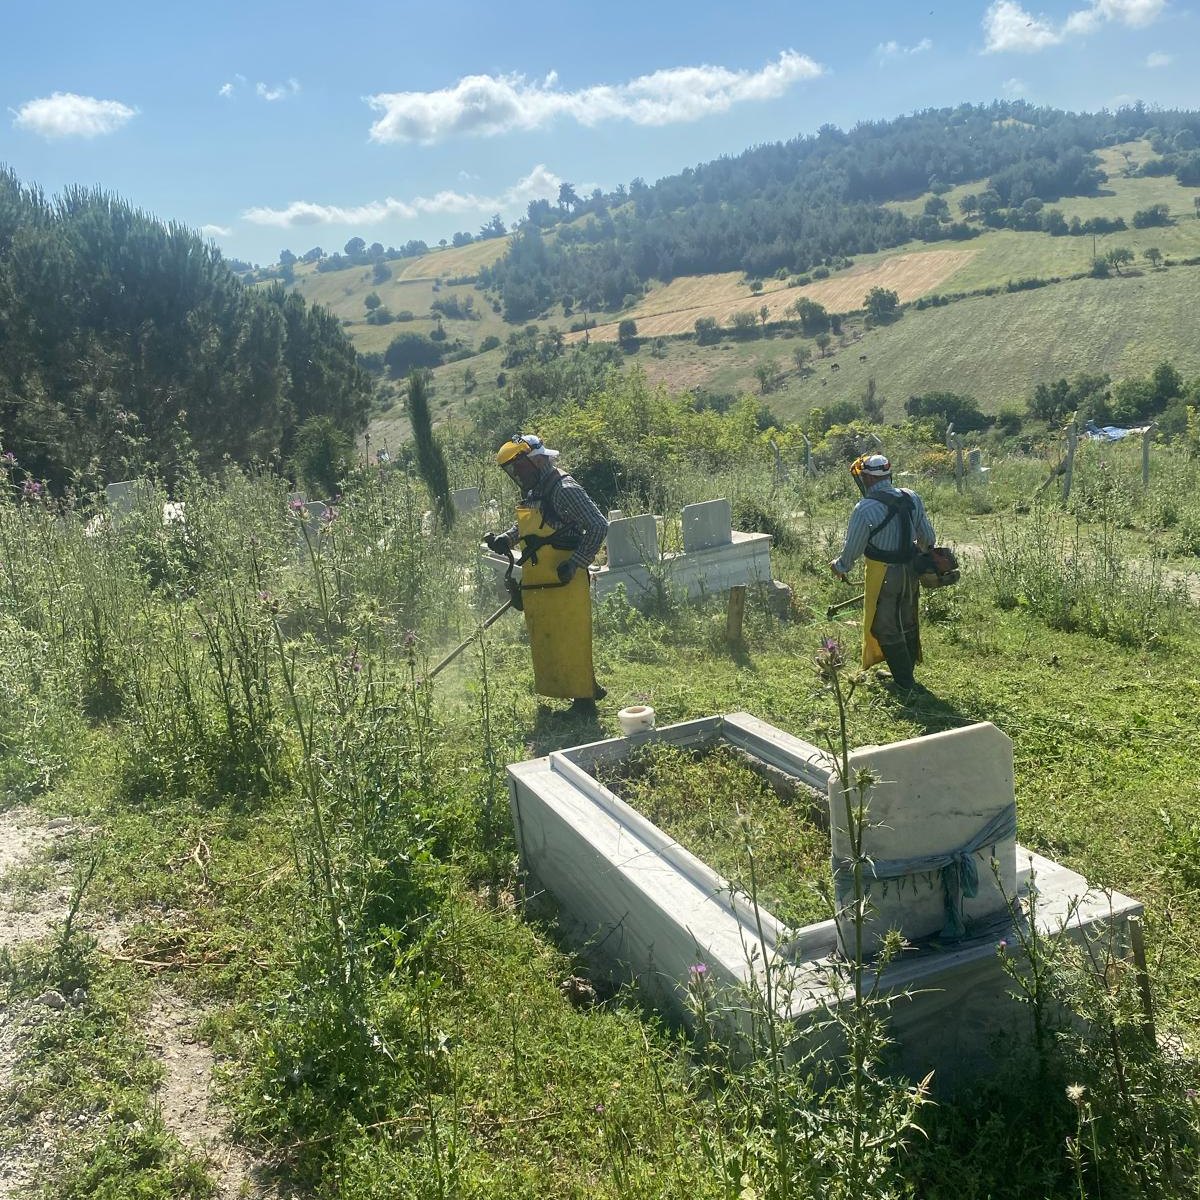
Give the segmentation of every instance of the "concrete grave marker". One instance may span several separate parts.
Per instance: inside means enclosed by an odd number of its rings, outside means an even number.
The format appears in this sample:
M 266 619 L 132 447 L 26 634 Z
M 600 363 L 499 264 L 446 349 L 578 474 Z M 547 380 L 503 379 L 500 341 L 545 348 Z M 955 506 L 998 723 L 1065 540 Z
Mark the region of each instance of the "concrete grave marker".
M 827 1034 L 827 1011 L 845 1002 L 845 954 L 839 946 L 839 920 L 789 928 L 764 909 L 753 910 L 746 896 L 602 784 L 596 769 L 622 761 L 650 741 L 699 750 L 723 741 L 818 794 L 833 792 L 835 764 L 825 751 L 743 713 L 705 718 L 576 747 L 508 766 L 511 812 L 532 895 L 543 888 L 556 898 L 559 928 L 615 979 L 638 978 L 645 997 L 686 1018 L 694 964 L 705 963 L 705 986 L 721 994 L 726 1032 L 755 1020 L 743 997 L 747 986 L 761 992 L 763 963 L 772 962 L 780 973 L 777 1003 L 818 1058 L 845 1053 Z M 1028 1014 L 1011 996 L 1012 982 L 996 953 L 996 940 L 1006 938 L 1014 954 L 1021 944 L 989 869 L 991 842 L 973 856 L 979 868 L 979 894 L 964 903 L 978 925 L 961 941 L 924 940 L 888 964 L 880 978 L 882 990 L 906 997 L 889 1011 L 889 1030 L 897 1048 L 894 1065 L 918 1080 L 934 1069 L 937 1090 L 953 1089 L 994 1066 L 993 1051 L 1001 1041 L 1029 1037 Z M 891 825 L 868 830 L 868 848 L 883 863 L 904 853 L 916 858 L 931 850 L 961 851 L 993 817 L 1003 824 L 1012 817 L 1012 754 L 1010 741 L 990 723 L 888 746 L 863 748 L 851 754 L 851 765 L 872 765 L 884 778 L 872 793 L 872 819 Z M 1046 938 L 1092 939 L 1111 933 L 1115 954 L 1130 954 L 1130 921 L 1142 911 L 1138 902 L 1114 892 L 1090 892 L 1086 879 L 1013 844 L 1011 834 L 995 835 L 1004 889 L 1028 900 L 1032 870 L 1037 876 L 1037 933 Z M 895 879 L 871 882 L 871 898 L 883 908 L 881 929 L 898 924 L 912 939 L 941 928 L 946 912 L 941 881 L 921 882 L 917 902 L 907 885 L 894 909 Z M 846 834 L 834 805 L 834 862 Z M 1016 919 L 1028 928 L 1029 914 L 1022 909 Z M 941 854 L 958 867 L 954 853 Z
M 657 562 L 659 558 L 658 527 L 654 514 L 646 514 L 638 516 L 618 519 L 610 523 L 607 536 L 608 564 L 610 568 Z
M 684 552 L 690 553 L 728 544 L 732 541 L 731 506 L 728 500 L 723 498 L 684 506 L 682 510 L 682 525 Z
M 149 491 L 149 483 L 144 480 L 118 481 L 105 486 L 106 501 L 113 512 L 114 516 L 126 516 L 133 510 L 141 497 Z
M 1012 742 L 990 722 L 878 747 L 857 748 L 849 757 L 851 783 L 858 769 L 869 768 L 878 780 L 869 790 L 863 850 L 872 860 L 863 870 L 873 909 L 867 923 L 868 949 L 873 952 L 888 929 L 896 928 L 910 941 L 940 935 L 951 941 L 1006 913 L 1006 898 L 1016 893 L 1016 828 Z M 839 906 L 847 904 L 852 893 L 852 876 L 847 862 L 850 852 L 844 802 L 836 776 L 829 785 L 835 889 Z M 999 881 L 990 863 L 994 853 L 999 867 Z
M 479 510 L 481 506 L 481 495 L 478 486 L 456 490 L 451 493 L 451 500 L 456 513 L 463 514 L 471 513 Z

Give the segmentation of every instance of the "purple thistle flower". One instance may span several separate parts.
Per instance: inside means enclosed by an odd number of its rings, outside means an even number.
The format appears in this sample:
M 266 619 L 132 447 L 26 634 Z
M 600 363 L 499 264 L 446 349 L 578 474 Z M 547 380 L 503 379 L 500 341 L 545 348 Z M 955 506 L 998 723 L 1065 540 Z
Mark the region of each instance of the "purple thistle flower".
M 705 963 L 701 962 L 693 965 L 689 968 L 689 974 L 695 979 L 700 980 L 707 974 L 708 968 Z
M 31 479 L 26 479 L 22 486 L 22 495 L 25 500 L 30 501 L 34 501 L 41 497 L 43 491 L 43 487 L 41 483 Z
M 338 516 L 338 510 L 332 506 L 326 506 L 320 516 L 320 520 L 327 526 Z
M 293 497 L 288 504 L 289 511 L 294 514 L 299 515 L 305 511 L 305 505 L 303 500 L 298 497 Z
M 0 466 L 9 469 L 15 468 L 17 461 L 15 454 L 10 451 L 0 454 Z

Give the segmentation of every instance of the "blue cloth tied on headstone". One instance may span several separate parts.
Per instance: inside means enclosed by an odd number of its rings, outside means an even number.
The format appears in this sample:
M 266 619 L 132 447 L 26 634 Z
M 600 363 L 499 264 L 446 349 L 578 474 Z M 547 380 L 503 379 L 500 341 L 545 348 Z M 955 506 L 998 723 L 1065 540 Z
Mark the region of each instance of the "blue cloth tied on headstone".
M 872 879 L 891 880 L 924 873 L 940 871 L 945 909 L 945 922 L 940 936 L 945 940 L 960 940 L 966 932 L 963 910 L 963 899 L 977 896 L 979 883 L 978 867 L 973 856 L 984 847 L 1016 835 L 1016 816 L 1015 805 L 1010 805 L 993 815 L 969 841 L 954 850 L 928 855 L 889 860 L 871 858 L 865 865 Z M 852 862 L 842 859 L 836 864 L 840 870 L 852 870 Z

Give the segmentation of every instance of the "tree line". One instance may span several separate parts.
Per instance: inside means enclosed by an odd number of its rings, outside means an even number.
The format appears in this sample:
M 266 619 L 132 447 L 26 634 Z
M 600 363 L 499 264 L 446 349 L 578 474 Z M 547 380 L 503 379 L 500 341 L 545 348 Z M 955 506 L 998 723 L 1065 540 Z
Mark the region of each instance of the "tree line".
M 14 456 L 23 471 L 55 488 L 90 487 L 150 470 L 168 478 L 189 467 L 212 472 L 226 462 L 287 464 L 305 422 L 323 419 L 345 436 L 365 425 L 372 387 L 336 317 L 277 283 L 258 288 L 244 286 L 213 246 L 182 225 L 165 225 L 107 192 L 73 186 L 53 200 L 0 167 L 0 449 Z

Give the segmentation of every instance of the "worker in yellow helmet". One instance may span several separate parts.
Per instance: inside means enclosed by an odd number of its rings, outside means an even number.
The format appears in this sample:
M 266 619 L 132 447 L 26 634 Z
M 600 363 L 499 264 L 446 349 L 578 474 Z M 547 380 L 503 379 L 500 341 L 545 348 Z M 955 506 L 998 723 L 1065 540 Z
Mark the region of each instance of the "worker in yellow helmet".
M 922 660 L 918 618 L 919 581 L 915 562 L 919 551 L 928 550 L 935 542 L 935 533 L 920 497 L 910 489 L 897 489 L 892 482 L 892 464 L 884 454 L 861 455 L 849 468 L 862 497 L 851 514 L 841 555 L 830 564 L 833 574 L 844 581 L 860 555 L 866 558 L 863 631 L 861 664 L 864 669 L 886 660 L 896 687 L 904 696 L 922 688 L 914 680 L 914 667 Z
M 514 435 L 500 447 L 495 460 L 521 491 L 514 524 L 503 533 L 486 535 L 484 541 L 495 553 L 506 555 L 519 546 L 521 553 L 521 597 L 532 650 L 536 691 L 541 695 L 573 699 L 576 708 L 591 709 L 607 692 L 596 683 L 592 659 L 589 567 L 600 550 L 609 526 L 606 518 L 576 479 L 556 467 L 558 452 L 547 448 L 535 434 Z

